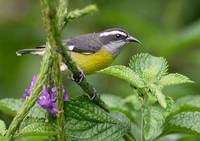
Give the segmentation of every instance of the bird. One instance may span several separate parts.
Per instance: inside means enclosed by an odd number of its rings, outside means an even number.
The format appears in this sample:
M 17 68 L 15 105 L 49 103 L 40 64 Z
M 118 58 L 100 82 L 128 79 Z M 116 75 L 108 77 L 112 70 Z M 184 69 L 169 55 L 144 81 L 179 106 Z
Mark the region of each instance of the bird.
M 112 63 L 114 59 L 118 56 L 121 51 L 122 48 L 128 43 L 133 42 L 141 44 L 141 42 L 136 38 L 130 34 L 125 30 L 121 28 L 110 28 L 100 32 L 83 34 L 70 38 L 63 40 L 63 44 L 65 49 L 72 59 L 76 64 L 83 72 L 84 74 L 88 75 L 107 67 L 108 66 Z M 21 56 L 27 54 L 40 55 L 40 56 L 44 55 L 45 51 L 45 45 L 43 45 L 35 48 L 29 49 L 23 49 L 16 52 L 17 56 Z M 61 63 L 61 71 L 66 71 L 68 70 L 66 65 L 62 62 Z

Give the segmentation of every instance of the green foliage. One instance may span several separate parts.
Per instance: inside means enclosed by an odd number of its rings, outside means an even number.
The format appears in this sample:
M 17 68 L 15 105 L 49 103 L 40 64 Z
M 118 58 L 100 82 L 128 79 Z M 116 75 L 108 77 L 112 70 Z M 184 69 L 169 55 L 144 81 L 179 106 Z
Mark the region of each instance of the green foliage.
M 164 108 L 168 107 L 167 106 L 167 104 L 165 96 L 160 89 L 155 89 L 155 95 L 160 105 Z
M 200 97 L 199 95 L 195 95 L 193 96 L 186 96 L 178 99 L 173 107 L 173 108 L 170 114 L 167 116 L 165 124 L 163 125 L 164 131 L 163 130 L 163 135 L 174 133 L 183 133 L 196 135 L 200 135 L 200 113 L 200 107 L 199 103 Z
M 187 1 L 160 1 L 162 0 L 155 1 L 150 5 L 143 1 L 132 1 L 130 0 L 125 2 L 117 1 L 114 2 L 94 1 L 100 3 L 101 13 L 93 19 L 81 22 L 81 28 L 76 26 L 69 29 L 67 34 L 74 34 L 86 32 L 96 31 L 105 26 L 105 22 L 108 26 L 116 25 L 120 18 L 120 25 L 124 25 L 131 34 L 133 33 L 143 41 L 145 45 L 145 50 L 148 50 L 158 55 L 164 55 L 171 61 L 172 69 L 181 71 L 189 74 L 199 83 L 199 56 L 198 45 L 200 42 L 200 22 L 198 21 L 199 13 L 197 13 L 199 0 Z M 115 76 L 127 81 L 133 86 L 136 91 L 124 99 L 116 96 L 104 95 L 103 99 L 111 109 L 123 112 L 135 123 L 140 120 L 140 116 L 141 101 L 137 96 L 149 95 L 145 104 L 144 115 L 144 140 L 157 140 L 158 137 L 164 135 L 163 130 L 167 133 L 184 133 L 199 134 L 198 126 L 199 120 L 199 114 L 194 114 L 200 111 L 200 96 L 189 96 L 178 99 L 173 107 L 172 111 L 167 97 L 163 93 L 162 89 L 166 86 L 191 82 L 188 78 L 180 74 L 169 74 L 165 73 L 166 68 L 165 59 L 156 57 L 146 54 L 139 54 L 137 58 L 142 58 L 138 63 L 132 64 L 138 66 L 138 71 L 133 72 L 140 77 L 136 79 L 132 77 L 127 78 L 125 74 L 121 75 L 115 74 Z M 20 20 L 21 14 L 25 12 L 22 10 L 16 12 L 16 8 L 10 9 L 8 15 L 4 14 L 1 26 L 1 46 L 3 47 L 0 55 L 2 66 L 8 66 L 1 70 L 1 78 L 4 83 L 1 87 L 1 96 L 11 95 L 16 95 L 21 88 L 15 83 L 10 83 L 10 80 L 19 79 L 17 74 L 23 70 L 18 67 L 24 65 L 26 68 L 30 60 L 34 66 L 34 59 L 25 59 L 20 64 L 20 59 L 16 61 L 14 55 L 7 56 L 6 52 L 15 52 L 19 46 L 21 47 L 34 46 L 32 42 L 37 42 L 41 41 L 41 29 L 35 27 L 39 18 L 35 18 L 38 13 L 38 7 L 37 3 L 33 2 L 27 5 L 31 10 Z M 14 116 L 21 106 L 10 106 L 10 104 L 0 102 L 0 111 L 9 115 Z M 175 92 L 171 93 L 175 98 L 179 94 L 199 93 L 199 87 L 190 87 L 186 90 L 181 88 L 176 88 Z M 21 136 L 15 141 L 50 141 L 49 137 L 40 136 L 28 137 Z M 37 104 L 37 108 L 32 108 L 29 112 L 30 117 L 46 118 L 45 113 Z M 71 12 L 67 15 L 68 20 L 72 20 L 80 16 L 81 11 L 77 10 Z M 25 82 L 27 74 L 32 74 L 34 70 L 29 67 L 20 77 L 20 81 Z M 132 135 L 137 136 L 136 141 L 140 140 L 140 134 L 134 134 L 140 130 L 136 125 L 132 123 Z M 119 57 L 121 65 L 132 52 L 126 51 L 124 55 Z M 17 3 L 13 1 L 15 6 L 22 9 L 26 9 L 27 4 Z M 153 102 L 149 102 L 150 98 L 156 99 L 163 108 L 167 106 L 166 110 L 160 107 Z M 79 3 L 75 1 L 70 1 L 70 5 L 81 5 L 89 2 L 87 1 Z M 59 11 L 65 19 L 66 9 L 64 8 Z M 109 85 L 101 89 L 111 91 L 113 87 Z M 90 6 L 85 8 L 86 14 L 88 9 L 95 11 L 95 7 Z M 120 86 L 123 96 L 127 95 L 127 91 Z M 188 136 L 184 141 L 194 141 L 195 139 Z M 59 21 L 59 27 L 63 27 L 64 23 Z M 33 33 L 31 37 L 27 36 L 28 32 Z M 3 7 L 8 4 L 1 3 Z M 133 8 L 137 14 L 132 13 Z M 15 17 L 19 17 L 19 20 L 16 21 Z M 31 24 L 33 19 L 36 24 Z M 142 81 L 136 83 L 137 79 Z M 15 24 L 11 24 L 13 19 Z M 188 67 L 183 67 L 185 63 Z M 15 68 L 15 73 L 13 73 L 13 68 Z M 5 140 L 2 136 L 0 140 Z M 134 57 L 133 61 L 138 59 Z M 111 70 L 115 73 L 117 70 Z M 19 28 L 23 29 L 22 33 Z M 28 30 L 33 28 L 34 31 Z M 167 130 L 172 128 L 173 131 Z M 134 95 L 136 93 L 142 95 Z M 109 115 L 112 116 L 112 111 Z M 59 0 L 61 2 L 66 0 Z M 195 121 L 196 123 L 188 121 Z M 6 65 L 12 63 L 12 65 Z M 18 34 L 20 30 L 20 35 Z M 165 121 L 167 117 L 167 122 Z
M 24 120 L 21 125 L 19 129 L 19 131 L 16 136 L 49 136 L 56 135 L 57 133 L 55 129 L 57 128 L 55 128 L 53 123 L 49 123 L 47 122 L 43 119 L 32 118 L 28 118 Z
M 45 114 L 46 116 L 46 111 L 43 109 L 36 103 L 31 109 L 29 113 L 28 112 L 28 117 L 37 118 L 45 118 L 46 117 Z
M 174 85 L 186 83 L 193 83 L 193 81 L 192 81 L 187 77 L 183 75 L 176 73 L 173 73 L 163 76 L 159 82 L 159 84 L 163 87 L 171 85 Z
M 65 119 L 66 137 L 71 140 L 94 140 L 98 141 L 105 140 L 117 140 L 130 131 L 130 121 L 122 114 L 118 112 L 114 112 L 108 113 L 93 103 L 85 97 L 79 97 L 69 101 L 65 103 Z M 49 136 L 57 135 L 57 125 L 52 123 L 48 122 L 48 120 L 44 118 L 44 113 L 38 105 L 35 106 L 30 112 L 26 119 L 22 122 L 16 135 L 17 139 L 21 138 L 22 139 L 29 136 L 31 141 L 31 137 L 44 136 Z M 1 131 L 2 136 L 5 132 L 5 124 L 0 122 Z M 13 108 L 9 104 L 5 108 L 9 109 Z M 20 109 L 15 109 L 11 111 L 16 113 Z M 5 99 L 8 103 L 14 99 L 7 99 Z M 15 99 L 15 103 L 19 103 L 20 100 Z
M 67 137 L 71 140 L 75 140 L 86 141 L 90 140 L 99 141 L 106 141 L 113 140 L 113 141 L 118 139 L 128 132 L 130 131 L 130 123 L 128 119 L 123 115 L 117 112 L 114 112 L 108 113 L 84 97 L 80 97 L 80 98 L 70 100 L 70 101 L 65 103 L 65 108 L 66 126 L 65 124 Z
M 150 84 L 155 82 L 159 80 L 161 77 L 167 73 L 167 60 L 162 57 L 155 57 L 149 54 L 145 53 L 141 53 L 132 57 L 131 61 L 130 59 L 129 67 L 135 72 L 140 75 L 140 76 L 143 80 L 146 83 L 144 84 L 150 85 Z
M 0 120 L 0 136 L 4 136 L 6 132 L 6 126 L 4 122 L 5 121 Z
M 5 98 L 7 99 L 1 99 L 0 102 L 0 111 L 7 115 L 14 116 L 15 116 L 18 111 L 19 111 L 23 104 L 23 100 L 21 99 Z M 45 116 L 45 110 L 43 109 L 36 103 L 32 109 L 30 111 L 28 115 L 29 116 L 35 118 L 44 118 Z
M 177 133 L 183 133 L 199 135 L 199 127 L 200 122 L 199 111 L 199 102 L 200 96 L 191 96 L 190 100 L 190 96 L 186 96 L 177 100 L 177 103 L 174 105 L 171 99 L 167 98 L 168 107 L 167 110 L 162 108 L 159 106 L 146 106 L 144 109 L 144 140 L 147 141 L 153 141 L 158 138 L 159 138 L 168 134 Z M 111 105 L 109 106 L 113 109 L 111 110 L 116 110 L 124 112 L 129 119 L 131 119 L 132 125 L 132 133 L 134 136 L 136 140 L 140 140 L 140 132 L 139 134 L 137 133 L 139 129 L 137 124 L 141 119 L 141 117 L 135 116 L 141 114 L 135 111 L 137 110 L 125 104 L 131 102 L 131 98 L 130 96 L 126 97 L 128 98 L 122 99 L 118 97 L 109 95 L 107 99 L 106 96 L 103 96 L 105 100 L 106 104 Z M 129 99 L 128 101 L 126 100 Z
M 167 107 L 167 103 L 164 95 L 162 92 L 162 88 L 169 85 L 173 85 L 185 83 L 189 83 L 193 82 L 187 77 L 180 74 L 175 73 L 168 74 L 167 71 L 168 66 L 166 61 L 164 58 L 160 57 L 155 57 L 149 54 L 145 53 L 141 53 L 134 56 L 130 61 L 129 66 L 130 68 L 124 66 L 120 66 L 118 65 L 109 67 L 98 72 L 102 73 L 112 75 L 121 79 L 125 80 L 135 87 L 135 89 L 139 90 L 139 93 L 149 94 L 149 93 L 157 98 L 157 100 L 162 107 L 165 108 Z
M 200 101 L 194 99 L 198 97 L 192 98 L 188 97 L 178 101 L 179 104 L 174 105 L 173 100 L 169 97 L 166 98 L 162 91 L 163 88 L 167 86 L 193 82 L 187 77 L 177 73 L 168 74 L 167 70 L 168 66 L 166 60 L 161 57 L 155 57 L 149 54 L 143 53 L 134 56 L 129 63 L 129 67 L 119 66 L 111 66 L 99 72 L 101 73 L 108 74 L 120 78 L 129 82 L 134 89 L 134 93 L 138 93 L 139 99 L 132 99 L 132 96 L 128 96 L 127 98 L 123 99 L 112 97 L 111 96 L 110 101 L 104 97 L 105 100 L 112 108 L 114 110 L 122 111 L 131 119 L 133 127 L 133 133 L 135 128 L 135 130 L 141 130 L 139 134 L 135 131 L 133 134 L 136 140 L 139 140 L 143 138 L 147 141 L 152 141 L 166 134 L 173 133 L 182 133 L 191 127 L 192 132 L 190 133 L 198 132 L 199 120 L 200 119 L 197 113 L 195 113 L 199 111 L 198 103 L 195 108 L 195 103 Z M 156 98 L 161 107 L 157 106 L 152 106 L 154 97 Z M 127 104 L 129 103 L 134 107 L 130 108 Z M 143 85 L 140 87 L 138 87 L 138 82 Z M 137 116 L 140 112 L 144 113 L 140 116 Z M 144 109 L 141 111 L 137 112 L 138 109 Z M 138 128 L 138 123 L 142 124 Z M 132 108 L 137 106 L 140 105 L 138 108 Z M 191 117 L 193 121 L 189 121 Z M 140 123 L 142 119 L 144 123 Z M 198 123 L 195 126 L 194 122 Z M 136 104 L 138 102 L 141 104 Z M 194 107 L 191 109 L 192 105 Z M 173 131 L 171 130 L 173 127 Z M 197 101 L 194 103 L 192 102 Z
M 192 95 L 188 96 L 185 96 L 178 99 L 175 104 L 174 108 L 174 112 L 182 110 L 193 109 L 200 110 L 200 95 Z
M 170 102 L 171 102 L 170 99 L 167 99 L 168 105 L 169 105 L 167 109 L 167 110 L 157 105 L 155 106 L 149 106 L 145 107 L 144 112 L 144 137 L 146 141 L 153 141 L 157 138 L 163 133 L 163 129 L 166 119 L 172 110 L 171 107 L 172 106 Z
M 144 84 L 142 80 L 139 76 L 138 74 L 137 74 L 129 68 L 121 65 L 117 65 L 115 66 L 111 66 L 100 71 L 98 72 L 102 73 L 112 75 L 119 78 L 124 80 L 128 82 L 134 86 L 139 87 L 144 87 Z
M 100 71 L 100 73 L 109 74 L 124 80 L 131 84 L 134 94 L 123 99 L 117 96 L 109 95 L 103 95 L 102 98 L 112 111 L 109 113 L 105 111 L 100 107 L 89 100 L 84 96 L 73 99 L 71 99 L 64 104 L 64 113 L 65 119 L 64 123 L 65 129 L 65 137 L 69 140 L 85 141 L 89 140 L 94 141 L 100 141 L 121 140 L 124 135 L 131 132 L 131 136 L 137 141 L 143 137 L 145 141 L 152 141 L 167 134 L 176 133 L 200 134 L 199 124 L 200 126 L 200 104 L 199 106 L 200 96 L 189 96 L 179 99 L 175 105 L 173 105 L 173 100 L 163 94 L 162 89 L 166 86 L 185 83 L 189 83 L 194 82 L 185 76 L 175 73 L 167 74 L 167 65 L 166 60 L 161 57 L 156 57 L 143 53 L 137 55 L 130 60 L 129 67 L 118 65 L 109 67 Z M 24 139 L 28 137 L 37 137 L 39 136 L 44 137 L 44 140 L 54 140 L 53 136 L 58 134 L 58 125 L 49 122 L 45 115 L 46 112 L 36 103 L 22 123 L 15 137 Z M 0 102 L 0 111 L 6 114 L 14 116 L 20 109 L 23 103 L 23 99 L 2 99 Z M 4 124 L 2 124 L 2 128 L 1 135 L 5 134 L 6 129 L 4 128 Z M 155 98 L 163 108 L 157 105 L 152 106 L 155 102 Z M 144 123 L 140 125 L 141 119 Z
M 122 108 L 124 103 L 122 98 L 121 97 L 109 94 L 101 94 L 101 99 L 105 102 L 108 107 L 109 105 L 109 108 Z
M 182 112 L 172 116 L 165 124 L 164 134 L 165 132 L 165 134 L 174 133 L 185 133 L 189 134 L 200 135 L 200 112 L 196 112 L 198 111 L 194 112 Z
M 146 108 L 144 112 L 144 134 L 145 140 L 152 140 L 154 139 L 162 133 L 162 127 L 165 121 L 165 117 L 166 111 L 159 107 L 154 106 L 150 106 Z
M 19 111 L 22 105 L 22 99 L 7 98 L 3 99 L 1 99 L 0 102 L 0 111 L 1 111 L 6 114 L 8 115 L 15 116 L 15 115 L 17 112 L 18 111 Z

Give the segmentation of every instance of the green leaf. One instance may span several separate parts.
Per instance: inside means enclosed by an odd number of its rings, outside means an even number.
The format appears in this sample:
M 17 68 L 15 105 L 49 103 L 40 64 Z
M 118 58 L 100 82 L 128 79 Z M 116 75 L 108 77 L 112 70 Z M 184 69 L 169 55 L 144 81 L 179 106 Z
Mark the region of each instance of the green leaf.
M 133 86 L 138 87 L 140 88 L 144 86 L 143 80 L 139 77 L 139 75 L 134 72 L 134 71 L 127 67 L 120 65 L 114 65 L 116 66 L 111 66 L 102 70 L 98 71 L 99 72 L 105 74 L 107 74 L 117 77 L 126 81 L 133 85 Z
M 163 108 L 166 108 L 167 106 L 167 104 L 165 96 L 159 89 L 156 89 L 155 93 L 155 97 L 156 96 L 159 103 Z
M 11 116 L 15 116 L 17 112 L 18 111 L 19 111 L 22 105 L 23 101 L 22 99 L 7 98 L 3 99 L 1 99 L 0 102 L 0 111 L 6 114 Z
M 140 75 L 140 77 L 147 83 L 145 84 L 150 84 L 155 82 L 161 78 L 161 77 L 167 73 L 167 69 L 168 67 L 167 63 L 165 59 L 161 57 L 155 57 L 149 54 L 145 53 L 141 53 L 134 56 L 133 57 L 130 61 L 129 65 L 131 69 L 135 72 Z
M 187 77 L 183 75 L 176 73 L 173 73 L 163 76 L 159 82 L 159 83 L 161 86 L 162 87 L 169 86 L 170 85 L 174 85 L 186 83 L 193 83 L 193 81 L 192 81 Z
M 182 112 L 191 111 L 189 112 L 194 111 L 200 111 L 200 96 L 198 95 L 188 95 L 190 96 L 185 96 L 178 99 L 177 100 L 173 108 L 173 110 L 171 114 L 172 115 Z
M 177 107 L 181 107 L 186 105 L 195 107 L 200 108 L 200 95 L 188 95 L 190 96 L 185 96 L 178 99 L 177 100 L 175 106 Z
M 131 95 L 127 97 L 124 99 L 123 99 L 120 97 L 115 95 L 107 94 L 101 94 L 101 98 L 109 108 L 110 110 L 114 111 L 118 111 L 126 115 L 132 122 L 136 122 L 135 119 L 132 114 L 134 113 L 132 112 L 131 111 L 135 109 L 139 110 L 141 108 L 141 104 L 139 103 L 139 99 L 135 97 L 137 96 L 135 95 Z
M 0 120 L 0 135 L 3 136 L 5 135 L 6 131 L 6 126 L 4 122 L 5 121 Z
M 108 107 L 109 105 L 109 108 L 123 108 L 123 105 L 124 103 L 122 98 L 118 96 L 109 94 L 101 94 L 101 98 L 105 103 Z
M 162 127 L 165 121 L 166 112 L 163 108 L 156 106 L 158 107 L 152 106 L 150 106 L 146 108 L 144 112 L 144 132 L 145 140 L 153 140 L 162 133 Z
M 49 123 L 44 120 L 45 119 L 30 118 L 26 118 L 22 123 L 19 129 L 19 134 L 18 132 L 17 136 L 47 136 L 56 135 L 57 133 L 56 129 L 53 124 L 54 123 Z
M 80 98 L 72 99 L 66 103 L 65 101 L 65 106 L 64 111 L 65 109 L 66 125 L 65 123 L 66 131 L 66 136 L 70 139 L 68 140 L 85 141 L 110 141 L 110 140 L 114 141 L 118 139 L 128 132 L 130 131 L 130 123 L 128 119 L 122 114 L 117 112 L 114 112 L 108 113 L 93 103 L 87 98 L 83 97 L 78 97 Z
M 175 115 L 171 116 L 165 124 L 164 133 L 164 134 L 177 133 L 184 133 L 189 134 L 200 135 L 200 112 L 196 112 L 198 111 L 194 112 L 182 112 Z
M 29 116 L 33 118 L 45 118 L 46 116 L 45 117 L 46 113 L 46 110 L 41 107 L 41 106 L 36 103 L 31 109 L 28 115 Z
M 3 99 L 1 99 L 0 102 L 0 111 L 4 113 L 5 114 L 12 116 L 15 116 L 18 111 L 19 111 L 23 104 L 23 101 L 25 100 L 21 99 L 7 98 Z M 43 109 L 36 103 L 30 111 L 28 115 L 29 116 L 35 118 L 44 118 L 45 116 L 45 110 Z

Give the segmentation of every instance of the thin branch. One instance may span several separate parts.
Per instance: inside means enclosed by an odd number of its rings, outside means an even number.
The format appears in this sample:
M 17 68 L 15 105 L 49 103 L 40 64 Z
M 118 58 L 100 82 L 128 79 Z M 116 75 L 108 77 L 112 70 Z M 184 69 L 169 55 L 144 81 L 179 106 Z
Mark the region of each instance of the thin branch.
M 21 109 L 14 118 L 7 131 L 6 136 L 8 141 L 12 140 L 13 136 L 14 136 L 16 131 L 20 124 L 26 116 L 30 110 L 34 105 L 35 104 L 37 99 L 40 94 L 42 87 L 45 83 L 46 82 L 50 72 L 50 66 L 55 63 L 54 62 L 57 54 L 55 50 L 57 48 L 56 46 L 56 42 L 54 39 L 55 36 L 57 40 L 59 37 L 57 32 L 55 32 L 56 30 L 56 23 L 55 25 L 56 19 L 50 19 L 55 16 L 55 8 L 53 8 L 54 3 L 52 1 L 48 3 L 46 0 L 41 0 L 42 10 L 42 12 L 45 18 L 44 19 L 46 29 L 48 32 L 47 47 L 42 61 L 40 74 L 39 74 L 37 83 L 31 95 L 24 103 Z
M 94 4 L 90 4 L 92 5 L 89 5 L 85 7 L 82 9 L 77 9 L 72 11 L 67 14 L 66 12 L 65 15 L 65 17 L 63 23 L 62 29 L 66 26 L 68 22 L 79 18 L 89 14 L 91 14 L 98 11 L 98 9 L 96 5 Z M 65 13 L 66 11 L 67 11 L 66 9 Z
M 69 21 L 79 18 L 88 14 L 90 14 L 97 11 L 98 10 L 96 5 L 92 4 L 90 5 L 89 5 L 82 9 L 77 9 L 70 12 L 69 13 L 66 18 L 66 19 L 64 20 Z
M 31 95 L 24 103 L 21 109 L 14 118 L 9 127 L 7 131 L 6 136 L 8 141 L 12 140 L 13 137 L 16 131 L 20 124 L 26 116 L 30 110 L 34 105 L 41 91 L 43 84 L 46 82 L 49 70 L 49 67 L 53 62 L 52 58 L 50 56 L 50 52 L 48 47 L 47 50 L 43 58 L 42 62 L 41 69 L 40 73 L 38 77 L 38 80 L 34 89 Z

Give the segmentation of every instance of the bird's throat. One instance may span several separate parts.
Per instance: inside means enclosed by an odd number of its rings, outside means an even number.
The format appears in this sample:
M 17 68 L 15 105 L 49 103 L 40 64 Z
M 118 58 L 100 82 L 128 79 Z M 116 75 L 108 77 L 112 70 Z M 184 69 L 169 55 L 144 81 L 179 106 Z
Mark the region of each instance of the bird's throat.
M 104 48 L 110 52 L 113 56 L 114 57 L 116 57 L 120 52 L 120 51 L 122 48 L 126 43 L 127 42 L 119 41 L 114 41 L 116 42 L 111 42 L 106 45 L 105 46 Z

